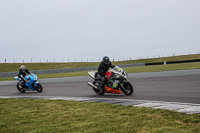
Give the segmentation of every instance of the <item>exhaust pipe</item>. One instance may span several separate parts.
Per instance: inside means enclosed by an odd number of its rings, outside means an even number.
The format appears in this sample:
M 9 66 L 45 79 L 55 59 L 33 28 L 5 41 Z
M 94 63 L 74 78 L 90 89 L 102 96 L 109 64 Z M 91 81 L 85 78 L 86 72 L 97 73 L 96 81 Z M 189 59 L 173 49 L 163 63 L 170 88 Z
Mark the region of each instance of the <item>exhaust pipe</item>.
M 97 89 L 97 86 L 96 86 L 90 82 L 87 82 L 88 85 L 96 89 Z

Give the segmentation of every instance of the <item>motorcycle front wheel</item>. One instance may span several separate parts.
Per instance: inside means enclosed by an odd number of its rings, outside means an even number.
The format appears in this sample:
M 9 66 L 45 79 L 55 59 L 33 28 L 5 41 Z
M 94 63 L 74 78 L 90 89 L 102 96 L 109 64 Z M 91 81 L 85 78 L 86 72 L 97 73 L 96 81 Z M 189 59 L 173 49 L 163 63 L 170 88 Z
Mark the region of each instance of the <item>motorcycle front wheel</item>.
M 25 91 L 20 83 L 18 82 L 16 86 L 19 92 L 24 93 Z
M 98 86 L 96 90 L 96 88 L 93 88 L 94 92 L 99 95 L 104 95 L 105 91 L 106 90 L 102 89 L 100 85 L 97 85 Z M 93 84 L 96 85 L 96 83 L 94 80 Z
M 131 83 L 130 82 L 127 82 L 123 83 L 123 84 L 121 88 L 121 91 L 126 95 L 131 95 L 133 92 L 133 87 Z
M 43 90 L 43 88 L 41 84 L 39 83 L 38 83 L 36 88 L 34 89 L 38 92 L 42 92 Z

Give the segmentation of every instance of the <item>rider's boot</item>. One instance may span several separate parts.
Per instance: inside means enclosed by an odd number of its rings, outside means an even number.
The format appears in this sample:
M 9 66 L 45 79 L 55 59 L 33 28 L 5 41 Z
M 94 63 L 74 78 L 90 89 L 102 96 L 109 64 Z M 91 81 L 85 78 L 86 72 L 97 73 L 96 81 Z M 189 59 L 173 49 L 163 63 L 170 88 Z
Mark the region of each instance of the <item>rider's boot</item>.
M 101 86 L 100 89 L 101 87 L 101 91 L 107 91 L 105 87 L 105 82 L 102 82 L 100 86 Z
M 21 81 L 22 86 L 24 87 L 26 82 L 25 81 Z

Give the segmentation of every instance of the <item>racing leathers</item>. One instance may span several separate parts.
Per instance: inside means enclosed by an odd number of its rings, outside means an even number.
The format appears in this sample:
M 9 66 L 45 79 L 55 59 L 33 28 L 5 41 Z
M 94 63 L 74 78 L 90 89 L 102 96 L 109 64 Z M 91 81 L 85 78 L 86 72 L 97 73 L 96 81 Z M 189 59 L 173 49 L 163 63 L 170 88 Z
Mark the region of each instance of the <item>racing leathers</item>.
M 20 80 L 24 85 L 26 81 L 25 81 L 24 77 L 25 77 L 27 73 L 30 74 L 31 74 L 26 68 L 25 71 L 21 71 L 23 70 L 21 69 L 20 68 L 18 76 Z
M 104 62 L 102 61 L 99 65 L 98 70 L 98 74 L 99 74 L 103 77 L 105 78 L 106 75 L 104 74 L 110 69 L 108 68 L 113 68 L 116 66 L 112 65 L 111 61 L 109 64 L 102 63 Z
M 113 63 L 109 62 L 108 64 L 103 63 L 103 61 L 99 64 L 98 71 L 95 77 L 99 77 L 101 80 L 103 84 L 102 84 L 103 89 L 104 88 L 103 85 L 104 86 L 106 82 L 105 75 L 106 77 L 105 73 L 110 69 L 108 68 L 114 68 L 115 66 L 111 64 Z

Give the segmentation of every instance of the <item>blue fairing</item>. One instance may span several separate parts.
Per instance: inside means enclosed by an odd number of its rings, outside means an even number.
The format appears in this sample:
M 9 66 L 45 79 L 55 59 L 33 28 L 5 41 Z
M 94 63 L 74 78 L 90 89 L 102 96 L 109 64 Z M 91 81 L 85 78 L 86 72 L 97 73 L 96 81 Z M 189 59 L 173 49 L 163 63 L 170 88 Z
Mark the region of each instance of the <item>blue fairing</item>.
M 34 86 L 37 87 L 38 82 L 36 82 L 35 81 Z
M 14 77 L 15 79 L 19 81 L 19 78 L 18 77 Z
M 37 83 L 38 78 L 37 75 L 33 74 L 28 74 L 30 75 L 26 75 L 24 78 L 28 81 L 25 83 L 25 86 L 34 91 L 35 91 L 35 87 L 37 87 L 37 85 L 38 81 Z M 18 80 L 20 79 L 17 77 L 13 77 Z

